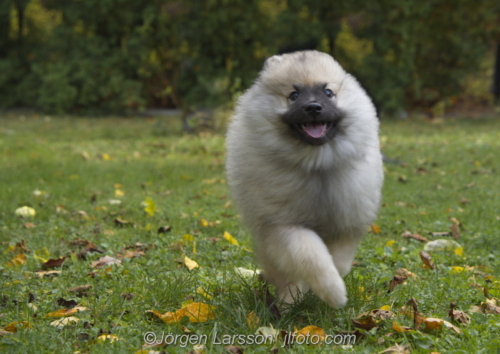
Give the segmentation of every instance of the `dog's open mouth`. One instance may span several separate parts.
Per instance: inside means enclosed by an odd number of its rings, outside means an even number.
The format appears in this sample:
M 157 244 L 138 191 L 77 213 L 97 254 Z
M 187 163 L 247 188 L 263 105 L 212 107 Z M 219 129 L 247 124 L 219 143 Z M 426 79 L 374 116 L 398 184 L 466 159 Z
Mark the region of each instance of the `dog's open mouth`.
M 327 133 L 329 129 L 333 127 L 333 123 L 331 122 L 307 122 L 309 123 L 304 123 L 300 124 L 300 128 L 308 135 L 312 138 L 320 138 L 326 136 Z
M 335 135 L 336 129 L 336 125 L 337 121 L 312 121 L 314 122 L 295 123 L 290 125 L 298 138 L 307 143 L 313 145 L 320 145 L 324 144 L 330 140 Z

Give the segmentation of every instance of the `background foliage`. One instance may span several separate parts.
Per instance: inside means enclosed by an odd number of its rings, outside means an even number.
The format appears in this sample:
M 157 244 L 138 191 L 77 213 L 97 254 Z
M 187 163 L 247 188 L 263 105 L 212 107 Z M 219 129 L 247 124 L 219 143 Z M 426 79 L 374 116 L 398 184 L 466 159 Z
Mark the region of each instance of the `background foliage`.
M 354 73 L 368 90 L 379 107 L 387 113 L 416 106 L 430 108 L 451 102 L 470 85 L 470 77 L 480 75 L 482 62 L 500 34 L 500 3 L 496 0 L 459 0 L 406 1 L 388 0 L 366 1 L 272 0 L 146 0 L 138 2 L 133 0 L 3 0 L 0 7 L 0 108 L 29 107 L 52 113 L 95 114 L 136 111 L 148 107 L 176 107 L 186 112 L 191 109 L 229 104 L 255 77 L 265 58 L 276 53 L 298 49 L 313 48 L 331 53 L 348 70 Z

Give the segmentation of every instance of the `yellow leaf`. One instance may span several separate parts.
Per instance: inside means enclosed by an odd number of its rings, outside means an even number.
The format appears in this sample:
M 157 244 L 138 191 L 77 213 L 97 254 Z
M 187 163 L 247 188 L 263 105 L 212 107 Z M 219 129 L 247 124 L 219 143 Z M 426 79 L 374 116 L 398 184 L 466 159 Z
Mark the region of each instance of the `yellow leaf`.
M 108 334 L 103 334 L 96 339 L 101 342 L 110 341 L 111 343 L 120 339 L 117 336 Z
M 390 306 L 389 305 L 385 305 L 380 308 L 381 310 L 390 311 Z
M 381 232 L 381 228 L 378 225 L 374 224 L 372 225 L 371 226 L 371 231 L 375 234 L 379 234 Z
M 193 242 L 194 240 L 194 236 L 189 234 L 185 234 L 183 237 L 183 242 L 186 243 Z
M 315 336 L 319 337 L 320 340 L 323 341 L 326 335 L 326 334 L 323 329 L 317 326 L 311 325 L 298 330 L 295 327 L 295 331 L 294 331 L 296 335 L 302 335 L 306 337 L 310 337 Z
M 7 265 L 11 267 L 14 266 L 18 266 L 26 263 L 26 257 L 24 254 L 20 253 L 21 254 L 16 255 Z
M 453 266 L 452 269 L 451 273 L 453 274 L 456 273 L 462 272 L 466 269 L 463 267 L 457 266 Z
M 201 220 L 200 218 L 200 222 L 201 226 L 205 227 L 209 226 L 209 222 L 206 220 L 202 218 Z
M 198 263 L 195 261 L 186 256 L 184 256 L 183 263 L 184 261 L 184 265 L 189 269 L 187 270 L 192 270 L 199 267 Z
M 252 329 L 257 327 L 259 325 L 260 319 L 255 313 L 256 312 L 252 311 L 246 316 L 247 318 L 247 322 L 248 326 Z
M 224 239 L 225 239 L 229 242 L 234 245 L 239 245 L 238 241 L 230 234 L 229 233 L 225 231 L 223 235 Z
M 15 214 L 19 216 L 26 217 L 32 217 L 36 215 L 36 211 L 32 208 L 27 206 L 23 206 L 15 210 Z
M 145 211 L 148 215 L 152 216 L 155 214 L 156 210 L 156 204 L 154 200 L 149 197 L 146 197 L 145 201 L 141 204 L 145 206 L 144 212 Z
M 12 322 L 5 326 L 3 329 L 8 332 L 12 333 L 16 333 L 18 331 L 16 330 L 30 328 L 32 327 L 30 323 L 26 321 L 15 321 L 17 322 Z
M 110 161 L 110 155 L 106 153 L 102 153 L 101 156 L 102 160 L 108 161 L 109 159 Z
M 401 326 L 395 322 L 393 322 L 392 325 L 392 329 L 397 332 L 405 332 L 413 330 L 413 328 L 409 327 Z
M 115 193 L 115 197 L 123 197 L 125 193 L 121 190 L 120 189 L 116 189 L 114 195 Z
M 425 328 L 426 330 L 430 330 L 441 329 L 444 323 L 444 320 L 437 318 L 425 318 L 423 322 L 423 324 L 424 322 L 426 327 Z
M 65 317 L 70 316 L 78 312 L 80 310 L 77 308 L 73 308 L 71 309 L 61 309 L 47 314 L 46 317 Z
M 153 310 L 147 311 L 152 313 L 163 321 L 167 324 L 178 323 L 184 316 L 188 317 L 190 322 L 194 323 L 201 322 L 206 322 L 210 319 L 212 319 L 215 317 L 213 313 L 216 307 L 204 303 L 194 302 L 174 312 L 168 312 L 162 315 L 159 311 Z
M 34 255 L 34 258 L 42 262 L 43 263 L 47 262 L 50 258 L 50 254 L 46 246 L 42 248 L 43 249 L 35 250 L 33 257 Z
M 196 293 L 201 295 L 207 299 L 210 300 L 212 299 L 212 296 L 209 294 L 208 294 L 204 288 L 200 286 L 200 287 L 197 288 Z
M 391 240 L 387 242 L 386 245 L 388 247 L 389 247 L 397 242 L 395 240 Z
M 16 249 L 16 246 L 12 244 L 11 245 L 10 244 L 4 252 L 5 253 L 9 253 L 9 252 L 13 253 Z

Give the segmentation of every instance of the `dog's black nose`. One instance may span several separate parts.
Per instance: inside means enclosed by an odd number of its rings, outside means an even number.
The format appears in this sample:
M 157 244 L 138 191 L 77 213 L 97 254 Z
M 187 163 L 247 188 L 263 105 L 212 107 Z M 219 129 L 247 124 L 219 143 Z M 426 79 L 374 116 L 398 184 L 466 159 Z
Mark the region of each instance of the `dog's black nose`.
M 322 107 L 320 103 L 314 102 L 313 102 L 306 104 L 306 106 L 304 108 L 305 112 L 314 118 L 320 114 L 322 109 Z

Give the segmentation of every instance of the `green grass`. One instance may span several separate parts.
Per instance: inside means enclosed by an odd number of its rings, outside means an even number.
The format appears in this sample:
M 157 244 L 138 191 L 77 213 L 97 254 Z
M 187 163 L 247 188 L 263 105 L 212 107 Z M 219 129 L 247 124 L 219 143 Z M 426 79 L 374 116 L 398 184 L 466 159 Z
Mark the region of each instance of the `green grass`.
M 0 336 L 0 351 L 12 353 L 136 352 L 142 348 L 144 333 L 182 335 L 189 329 L 193 335 L 207 335 L 206 353 L 224 352 L 224 345 L 212 343 L 215 335 L 249 335 L 256 332 L 247 322 L 247 315 L 253 311 L 260 319 L 259 326 L 270 326 L 287 331 L 315 324 L 330 334 L 356 330 L 351 321 L 361 313 L 389 305 L 397 317 L 379 323 L 352 347 L 295 345 L 285 350 L 277 343 L 278 352 L 335 352 L 376 353 L 396 344 L 410 344 L 413 353 L 494 353 L 500 346 L 500 315 L 472 313 L 470 325 L 456 324 L 464 333 L 457 334 L 448 329 L 397 333 L 392 328 L 392 322 L 411 327 L 414 320 L 399 311 L 412 298 L 417 299 L 421 315 L 452 321 L 448 316 L 450 303 L 455 300 L 462 311 L 486 301 L 483 288 L 488 287 L 490 295 L 500 297 L 498 240 L 500 236 L 500 120 L 448 120 L 434 124 L 421 120 L 383 121 L 381 134 L 384 154 L 402 163 L 385 165 L 384 203 L 377 221 L 381 233 L 367 235 L 359 250 L 354 269 L 346 278 L 350 301 L 344 309 L 333 310 L 310 294 L 279 318 L 266 306 L 264 286 L 257 278 L 243 279 L 235 274 L 234 267 L 256 269 L 250 236 L 232 207 L 224 179 L 224 134 L 181 135 L 178 123 L 155 119 L 61 119 L 2 117 L 0 122 L 0 329 L 15 321 L 28 321 L 31 328 Z M 461 222 L 459 242 L 465 251 L 462 257 L 449 252 L 432 252 L 436 270 L 423 269 L 419 254 L 425 243 L 399 236 L 406 230 L 434 240 L 451 236 L 435 237 L 429 233 L 450 231 L 451 217 Z M 176 311 L 189 298 L 216 306 L 215 318 L 203 323 L 166 324 L 148 315 L 147 310 Z M 46 314 L 64 308 L 57 303 L 60 298 L 75 301 L 89 310 L 73 314 L 81 321 L 63 329 L 52 327 Z M 106 254 L 116 258 L 123 249 L 138 242 L 150 247 L 141 257 L 122 258 L 122 264 L 96 269 L 90 264 Z M 59 269 L 60 275 L 40 277 L 34 272 L 42 270 L 43 260 L 70 255 Z M 403 267 L 418 275 L 388 293 L 388 286 L 395 270 Z M 88 253 L 84 260 L 74 256 L 84 248 L 70 242 L 81 238 L 94 243 L 103 253 Z M 239 345 L 248 353 L 269 353 L 273 345 Z M 15 216 L 15 209 L 28 205 L 37 211 L 34 219 Z M 194 349 L 192 345 L 182 346 L 178 344 L 155 349 L 182 354 Z M 141 204 L 148 197 L 155 201 L 157 209 L 153 216 L 148 215 Z M 185 254 L 201 267 L 190 271 L 178 263 Z M 92 285 L 87 296 L 79 297 L 68 290 L 79 285 Z M 26 256 L 26 263 L 17 265 L 9 264 L 19 252 Z M 104 333 L 119 337 L 113 343 L 96 339 Z M 225 230 L 238 240 L 239 245 L 233 245 L 223 238 Z M 195 291 L 200 285 L 212 296 L 209 300 Z M 474 270 L 452 272 L 453 267 L 476 266 Z M 171 232 L 157 233 L 158 227 L 171 225 Z M 130 222 L 122 227 L 115 224 L 116 218 Z M 24 239 L 27 249 L 14 247 Z M 109 200 L 121 200 L 121 205 L 110 204 Z M 129 301 L 120 294 L 134 294 Z M 25 228 L 27 222 L 33 223 L 36 227 Z M 122 191 L 124 196 L 116 196 L 116 190 Z M 210 224 L 203 227 L 202 218 Z

